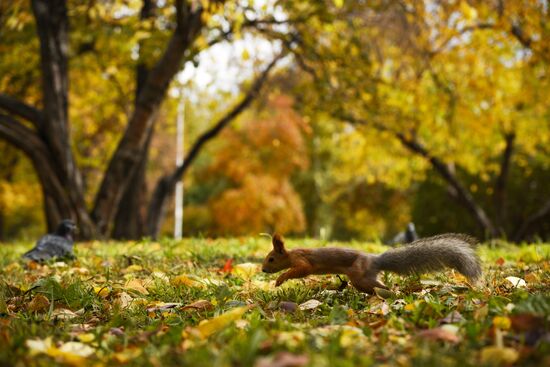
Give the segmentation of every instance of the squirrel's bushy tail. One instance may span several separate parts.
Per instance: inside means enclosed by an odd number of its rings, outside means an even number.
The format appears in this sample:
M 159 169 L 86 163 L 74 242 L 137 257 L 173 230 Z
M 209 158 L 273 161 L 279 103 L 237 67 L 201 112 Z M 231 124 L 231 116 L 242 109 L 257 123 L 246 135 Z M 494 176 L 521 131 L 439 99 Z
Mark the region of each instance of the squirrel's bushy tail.
M 450 233 L 421 239 L 415 241 L 408 245 L 398 248 L 390 250 L 376 257 L 374 261 L 377 270 L 391 271 L 400 274 L 423 273 L 441 270 L 447 267 L 455 269 L 474 282 L 481 274 L 481 270 L 480 261 L 474 250 L 473 246 L 477 243 L 477 240 L 467 235 Z

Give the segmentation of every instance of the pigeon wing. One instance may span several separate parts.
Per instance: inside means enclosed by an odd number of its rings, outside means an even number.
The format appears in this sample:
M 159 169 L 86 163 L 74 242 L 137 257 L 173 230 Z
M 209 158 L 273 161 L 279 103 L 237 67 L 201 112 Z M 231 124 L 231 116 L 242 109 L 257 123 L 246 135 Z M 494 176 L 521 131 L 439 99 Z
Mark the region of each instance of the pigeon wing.
M 22 256 L 28 258 L 32 260 L 38 261 L 42 261 L 47 260 L 53 257 L 66 257 L 64 256 L 74 257 L 72 249 L 72 241 L 60 236 L 49 234 L 42 237 L 36 244 L 35 248 L 34 248 Z

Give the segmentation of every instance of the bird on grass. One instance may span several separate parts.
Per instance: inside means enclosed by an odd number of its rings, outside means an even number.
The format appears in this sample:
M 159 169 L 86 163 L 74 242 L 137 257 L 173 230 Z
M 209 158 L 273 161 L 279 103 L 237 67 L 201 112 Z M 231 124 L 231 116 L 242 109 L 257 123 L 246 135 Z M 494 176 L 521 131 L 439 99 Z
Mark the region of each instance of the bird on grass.
M 67 258 L 74 259 L 76 258 L 73 251 L 73 235 L 77 228 L 75 224 L 72 220 L 64 219 L 58 226 L 55 232 L 50 234 L 46 234 L 37 241 L 34 248 L 27 252 L 21 257 L 38 262 L 42 262 L 54 258 Z
M 407 226 L 406 230 L 397 234 L 390 242 L 389 244 L 393 245 L 402 244 L 407 244 L 415 241 L 419 238 L 416 231 L 414 223 L 410 222 Z

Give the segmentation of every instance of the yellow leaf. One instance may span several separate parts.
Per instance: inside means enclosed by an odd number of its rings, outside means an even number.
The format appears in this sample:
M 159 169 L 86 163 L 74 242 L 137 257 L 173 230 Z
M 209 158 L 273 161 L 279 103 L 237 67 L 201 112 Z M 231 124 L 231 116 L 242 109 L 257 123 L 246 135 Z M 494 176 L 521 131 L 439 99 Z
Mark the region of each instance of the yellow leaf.
M 244 279 L 250 279 L 252 276 L 260 271 L 260 267 L 259 264 L 251 263 L 241 263 L 243 264 L 238 264 L 234 266 L 233 265 L 232 273 Z
M 180 275 L 172 279 L 171 283 L 174 285 L 183 285 L 191 287 L 197 287 L 201 286 L 200 282 L 186 275 Z
M 108 287 L 96 287 L 98 286 L 94 287 L 94 291 L 98 296 L 102 298 L 106 298 L 110 293 L 110 291 Z
M 138 348 L 128 348 L 120 352 L 113 354 L 113 359 L 122 364 L 128 363 L 130 361 L 140 356 L 142 352 L 142 350 Z
M 241 306 L 233 309 L 223 314 L 208 320 L 204 320 L 198 325 L 197 329 L 202 337 L 203 338 L 207 338 L 213 334 L 227 327 L 230 323 L 239 319 L 252 307 L 250 306 Z
M 488 346 L 481 350 L 481 360 L 482 364 L 489 364 L 493 366 L 500 365 L 511 365 L 515 363 L 519 357 L 519 353 L 515 350 L 511 348 L 503 347 L 492 346 Z
M 139 272 L 139 271 L 143 270 L 143 267 L 139 265 L 131 265 L 126 268 L 122 270 L 122 272 L 123 274 Z
M 126 289 L 135 291 L 145 295 L 149 294 L 149 293 L 143 284 L 143 281 L 139 279 L 131 279 L 126 283 L 125 287 Z
M 493 318 L 493 324 L 494 326 L 503 330 L 508 330 L 511 326 L 511 321 L 508 317 L 504 316 L 497 316 Z
M 95 335 L 91 333 L 85 333 L 77 336 L 77 337 L 81 342 L 86 343 L 90 343 L 95 340 Z

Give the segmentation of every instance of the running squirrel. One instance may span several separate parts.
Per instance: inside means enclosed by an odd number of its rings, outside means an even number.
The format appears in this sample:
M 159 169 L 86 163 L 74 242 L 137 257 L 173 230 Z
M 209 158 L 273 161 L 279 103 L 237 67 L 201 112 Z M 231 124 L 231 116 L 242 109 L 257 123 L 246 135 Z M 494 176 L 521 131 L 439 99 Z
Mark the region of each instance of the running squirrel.
M 480 261 L 472 248 L 478 241 L 468 235 L 451 233 L 434 236 L 417 240 L 405 246 L 389 250 L 379 255 L 364 253 L 356 250 L 343 248 L 326 248 L 285 250 L 283 238 L 276 233 L 272 238 L 273 250 L 267 255 L 262 265 L 262 271 L 268 273 L 275 273 L 285 269 L 290 269 L 278 277 L 275 285 L 278 286 L 290 279 L 301 278 L 314 274 L 343 274 L 347 275 L 353 286 L 361 292 L 374 293 L 374 287 L 389 289 L 376 278 L 380 271 L 389 271 L 399 274 L 423 273 L 443 270 L 446 266 L 455 269 L 467 277 L 470 281 L 474 281 L 480 277 L 481 271 Z

